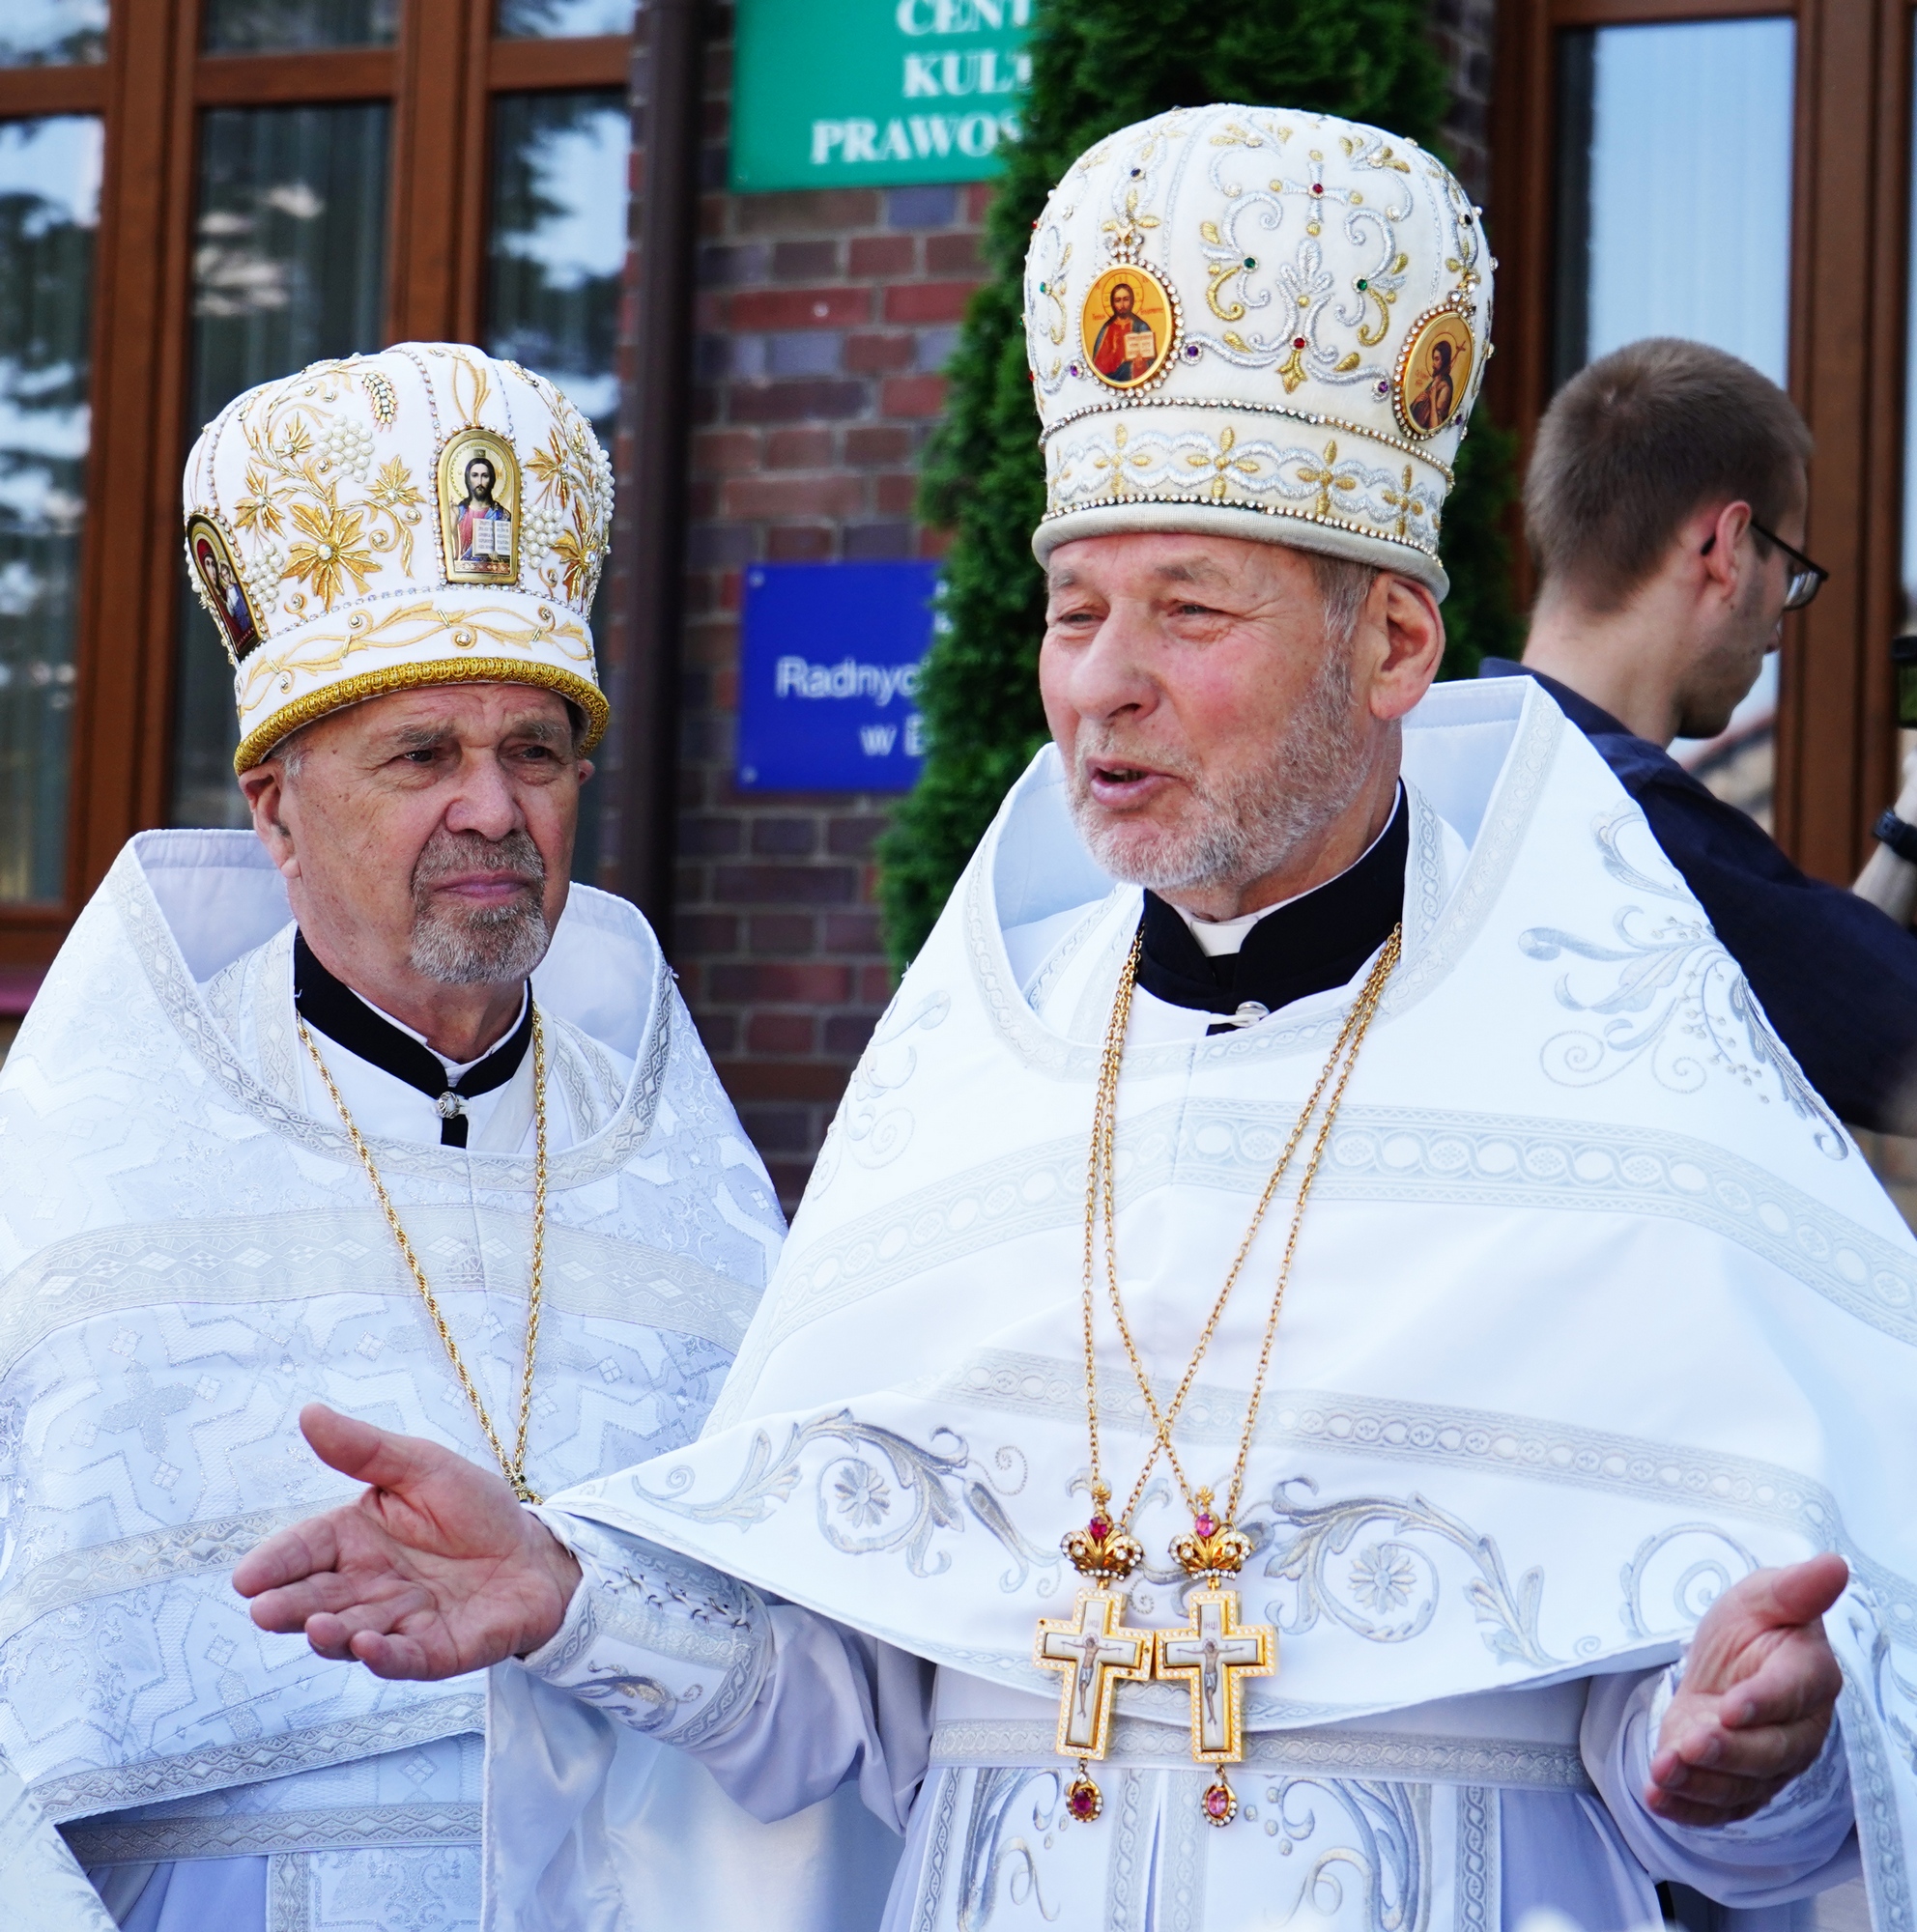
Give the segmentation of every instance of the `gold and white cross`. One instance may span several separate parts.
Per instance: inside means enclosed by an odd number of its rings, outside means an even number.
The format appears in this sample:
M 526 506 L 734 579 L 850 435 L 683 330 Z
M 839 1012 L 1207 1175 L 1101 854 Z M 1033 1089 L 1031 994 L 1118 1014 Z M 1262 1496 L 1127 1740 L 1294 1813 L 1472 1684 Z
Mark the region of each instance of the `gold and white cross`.
M 1122 1626 L 1123 1599 L 1104 1590 L 1080 1591 L 1072 1619 L 1040 1619 L 1033 1657 L 1038 1666 L 1063 1675 L 1056 1747 L 1061 1754 L 1102 1759 L 1107 1747 L 1113 1698 L 1119 1680 L 1146 1680 L 1152 1676 L 1153 1633 Z
M 1157 1632 L 1157 1676 L 1167 1681 L 1182 1677 L 1187 1680 L 1191 1700 L 1191 1734 L 1193 1757 L 1205 1763 L 1232 1763 L 1242 1758 L 1244 1680 L 1274 1672 L 1276 1633 L 1268 1625 L 1238 1626 L 1238 1592 L 1229 1589 L 1210 1588 L 1195 1593 L 1187 1602 L 1193 1623 L 1185 1629 Z

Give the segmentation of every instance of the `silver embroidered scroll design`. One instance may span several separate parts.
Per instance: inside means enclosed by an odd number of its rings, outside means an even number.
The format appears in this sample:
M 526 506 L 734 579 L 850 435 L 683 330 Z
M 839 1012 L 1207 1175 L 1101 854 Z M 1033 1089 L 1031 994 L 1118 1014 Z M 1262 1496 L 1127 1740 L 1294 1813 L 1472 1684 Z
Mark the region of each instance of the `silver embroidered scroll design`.
M 1629 1635 L 1639 1638 L 1681 1634 L 1693 1629 L 1710 1606 L 1736 1580 L 1760 1568 L 1760 1558 L 1715 1524 L 1693 1521 L 1672 1525 L 1644 1541 L 1619 1575 L 1623 1593 L 1622 1618 Z M 1654 1623 L 1648 1598 L 1668 1590 L 1674 1620 Z
M 1044 1920 L 1057 1918 L 1060 1906 L 1046 1904 L 1041 1889 L 1037 1858 L 1020 1825 L 1042 1839 L 1059 1823 L 1062 1784 L 1056 1769 L 983 1768 L 976 1776 L 961 1856 L 955 1923 L 960 1932 L 983 1932 L 992 1918 L 1002 1889 L 1013 1907 L 1034 1906 Z
M 1429 1919 L 1430 1788 L 1393 1782 L 1301 1778 L 1282 1780 L 1267 1788 L 1261 1808 L 1264 1827 L 1282 1851 L 1309 1850 L 1321 1835 L 1320 1809 L 1330 1806 L 1339 1815 L 1328 1831 L 1346 1839 L 1313 1855 L 1287 1908 L 1281 1906 L 1273 1921 L 1281 1926 L 1339 1918 L 1348 1888 L 1358 1888 L 1364 1932 L 1422 1932 Z
M 1686 889 L 1663 884 L 1632 863 L 1618 847 L 1621 835 L 1646 823 L 1635 805 L 1608 809 L 1591 826 L 1606 870 L 1622 885 L 1676 902 L 1682 911 L 1658 917 L 1634 904 L 1617 907 L 1612 919 L 1613 945 L 1552 927 L 1531 927 L 1519 935 L 1519 948 L 1531 959 L 1550 964 L 1568 953 L 1614 971 L 1593 988 L 1576 989 L 1572 969 L 1559 976 L 1554 991 L 1561 1007 L 1595 1018 L 1595 1030 L 1567 1030 L 1549 1038 L 1540 1051 L 1540 1065 L 1555 1083 L 1575 1088 L 1600 1084 L 1642 1063 L 1667 1091 L 1685 1095 L 1700 1091 L 1713 1066 L 1748 1089 L 1766 1089 L 1771 1081 L 1788 1109 L 1811 1123 L 1816 1147 L 1834 1161 L 1848 1158 L 1848 1141 L 1840 1123 L 1772 1032 L 1739 965 L 1725 949 Z
M 807 1452 L 819 1443 L 843 1442 L 845 1452 L 821 1459 L 813 1485 L 820 1533 L 833 1548 L 851 1556 L 901 1551 L 913 1576 L 934 1576 L 950 1568 L 951 1554 L 930 1547 L 939 1532 L 962 1532 L 968 1517 L 982 1525 L 1011 1555 L 1015 1566 L 999 1579 L 1007 1593 L 1019 1589 L 1035 1570 L 1047 1573 L 1039 1593 L 1046 1594 L 1063 1561 L 1058 1551 L 1042 1549 L 1021 1536 L 998 1502 L 988 1468 L 975 1460 L 963 1436 L 941 1428 L 927 1446 L 882 1426 L 861 1422 L 845 1408 L 789 1426 L 786 1440 L 776 1451 L 767 1431 L 755 1432 L 744 1467 L 727 1492 L 706 1502 L 688 1499 L 697 1472 L 683 1463 L 669 1472 L 663 1494 L 633 1482 L 634 1492 L 645 1501 L 692 1520 L 754 1527 L 788 1502 L 798 1485 Z M 604 1485 L 592 1485 L 586 1493 L 604 1492 Z
M 564 1688 L 578 1700 L 603 1708 L 633 1729 L 691 1749 L 726 1732 L 758 1693 L 767 1662 L 770 1634 L 762 1602 L 749 1587 L 710 1568 L 650 1545 L 641 1553 L 592 1526 L 573 1520 L 567 1526 L 568 1538 L 592 1561 L 581 1614 L 537 1659 L 536 1674 Z M 696 1680 L 675 1690 L 654 1669 L 633 1667 L 635 1655 L 645 1662 L 706 1666 L 719 1677 L 716 1690 Z
M 950 995 L 938 990 L 919 998 L 907 1010 L 889 1012 L 875 1030 L 851 1077 L 839 1125 L 844 1151 L 862 1167 L 874 1170 L 888 1165 L 904 1152 L 914 1131 L 915 1118 L 908 1108 L 891 1099 L 910 1083 L 918 1067 L 918 1050 L 905 1037 L 916 1031 L 930 1032 L 944 1023 L 951 1010 Z
M 1309 1631 L 1326 1615 L 1367 1641 L 1396 1644 L 1421 1635 L 1436 1612 L 1441 1591 L 1438 1565 L 1404 1538 L 1427 1537 L 1465 1555 L 1475 1573 L 1464 1592 L 1490 1649 L 1500 1660 L 1547 1670 L 1564 1662 L 1545 1649 L 1538 1635 L 1544 1572 L 1533 1566 L 1512 1583 L 1496 1542 L 1421 1496 L 1357 1496 L 1320 1505 L 1303 1500 L 1317 1489 L 1307 1477 L 1279 1482 L 1265 1516 L 1247 1514 L 1245 1526 L 1261 1528 L 1273 1551 L 1263 1574 L 1298 1585 L 1292 1620 L 1280 1626 L 1290 1634 Z M 1394 1533 L 1366 1545 L 1342 1580 L 1330 1575 L 1332 1561 L 1349 1551 L 1361 1531 L 1382 1525 Z

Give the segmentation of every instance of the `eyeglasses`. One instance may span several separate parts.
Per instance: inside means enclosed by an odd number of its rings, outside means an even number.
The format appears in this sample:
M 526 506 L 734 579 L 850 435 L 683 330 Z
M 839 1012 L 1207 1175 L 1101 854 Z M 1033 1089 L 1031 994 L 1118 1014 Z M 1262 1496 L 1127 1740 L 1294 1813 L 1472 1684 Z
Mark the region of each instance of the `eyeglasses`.
M 1768 543 L 1783 554 L 1790 567 L 1783 608 L 1787 611 L 1798 610 L 1810 605 L 1831 573 L 1752 518 L 1748 526 L 1755 536 Z M 1716 535 L 1714 531 L 1702 548 L 1701 554 L 1708 555 L 1715 547 Z

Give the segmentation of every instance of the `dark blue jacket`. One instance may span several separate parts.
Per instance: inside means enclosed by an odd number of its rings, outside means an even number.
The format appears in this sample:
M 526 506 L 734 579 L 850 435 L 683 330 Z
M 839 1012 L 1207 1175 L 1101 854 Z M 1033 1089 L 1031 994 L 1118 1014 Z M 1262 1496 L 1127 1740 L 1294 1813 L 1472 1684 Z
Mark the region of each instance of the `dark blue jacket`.
M 1533 675 L 1585 734 L 1643 811 L 1660 844 L 1702 906 L 1723 945 L 1741 966 L 1779 1037 L 1834 1112 L 1852 1125 L 1895 1133 L 1917 1133 L 1917 938 L 1865 899 L 1802 873 L 1749 815 L 1719 799 L 1663 751 L 1561 683 L 1507 660 L 1486 659 L 1479 675 Z

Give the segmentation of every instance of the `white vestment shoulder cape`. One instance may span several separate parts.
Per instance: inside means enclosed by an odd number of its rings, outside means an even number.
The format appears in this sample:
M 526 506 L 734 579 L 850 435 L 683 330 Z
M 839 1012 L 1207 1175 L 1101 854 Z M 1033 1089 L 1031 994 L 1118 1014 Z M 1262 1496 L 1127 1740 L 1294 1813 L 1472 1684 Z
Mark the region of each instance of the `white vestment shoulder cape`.
M 479 1753 L 451 1742 L 484 1727 L 484 1680 L 391 1685 L 317 1659 L 300 1638 L 259 1634 L 227 1581 L 235 1560 L 265 1535 L 356 1492 L 313 1459 L 295 1423 L 311 1399 L 493 1462 L 339 1122 L 299 1110 L 283 883 L 251 834 L 153 833 L 132 840 L 72 929 L 0 1075 L 0 1873 L 62 1866 L 59 1841 L 35 1817 L 62 1823 L 86 1862 L 273 1853 L 295 1846 L 462 1844 L 476 1887 Z M 550 1024 L 551 1078 L 574 1140 L 551 1159 L 544 1301 L 528 1464 L 535 1487 L 554 1491 L 693 1440 L 745 1330 L 783 1232 L 773 1192 L 707 1061 L 648 927 L 624 901 L 576 886 L 533 989 Z M 532 1161 L 376 1141 L 381 1171 L 502 1436 L 516 1420 L 529 1276 Z
M 1280 1627 L 1280 1671 L 1248 1687 L 1252 1736 L 1664 1662 L 1729 1578 L 1832 1548 L 1849 1558 L 1854 1580 L 1828 1622 L 1847 1672 L 1842 1724 L 1876 1926 L 1908 1927 L 1917 1737 L 1917 1247 L 1848 1137 L 1809 1088 L 1628 796 L 1534 681 L 1440 686 L 1406 723 L 1404 763 L 1413 811 L 1402 957 L 1364 1046 L 1308 1208 L 1249 1466 L 1243 1615 Z M 1069 1613 L 1074 1582 L 1058 1539 L 1088 1515 L 1079 1293 L 1087 1136 L 1102 1025 L 1140 904 L 1093 867 L 1071 827 L 1058 758 L 1047 749 L 1014 789 L 867 1050 L 721 1400 L 697 1447 L 550 1498 L 556 1508 L 664 1545 L 959 1673 L 1056 1699 L 1031 1657 L 1036 1618 Z M 1120 1088 L 1118 1254 L 1130 1319 L 1164 1403 L 1351 997 L 1341 988 L 1218 1037 L 1132 1048 Z M 1226 1487 L 1290 1205 L 1282 1190 L 1178 1426 L 1191 1479 Z M 1143 1403 L 1103 1312 L 1099 1364 L 1106 1465 L 1123 1498 L 1151 1440 Z M 1166 1540 L 1187 1524 L 1161 1482 L 1136 1522 L 1150 1556 L 1129 1621 L 1180 1619 Z M 1120 1713 L 1185 1725 L 1183 1687 L 1122 1685 Z M 1050 920 L 1047 950 L 1015 971 L 1006 937 Z

